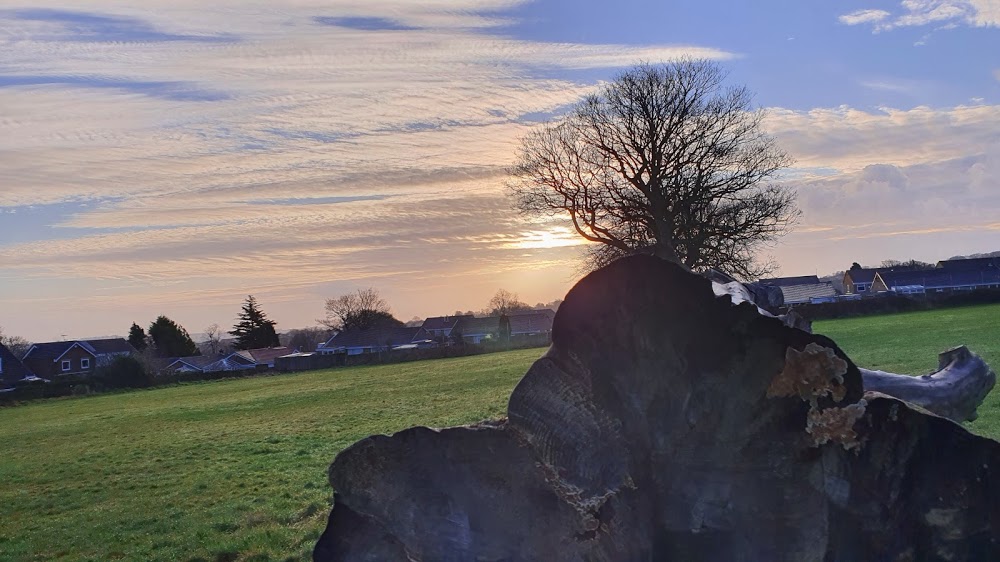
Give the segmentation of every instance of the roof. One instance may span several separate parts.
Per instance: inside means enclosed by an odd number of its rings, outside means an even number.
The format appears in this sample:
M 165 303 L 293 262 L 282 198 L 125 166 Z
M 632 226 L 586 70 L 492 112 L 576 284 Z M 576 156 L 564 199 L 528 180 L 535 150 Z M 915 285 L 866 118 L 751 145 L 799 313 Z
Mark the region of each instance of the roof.
M 780 286 L 783 295 L 785 304 L 793 304 L 809 302 L 812 298 L 824 298 L 835 297 L 837 294 L 831 282 L 818 283 L 784 286 Z
M 105 339 L 81 340 L 79 342 L 95 354 L 109 354 L 136 353 L 135 349 L 128 341 L 123 338 L 107 338 Z
M 26 353 L 24 358 L 28 358 L 29 356 L 33 359 L 49 359 L 54 360 L 62 355 L 73 346 L 78 343 L 74 341 L 63 341 L 59 342 L 45 342 L 33 344 Z M 93 354 L 88 348 L 88 352 Z
M 943 269 L 951 271 L 961 271 L 1000 270 L 1000 258 L 996 257 L 986 257 L 984 258 L 970 258 L 946 260 L 938 262 L 937 267 Z
M 287 347 L 273 347 L 269 348 L 263 348 L 244 350 L 246 354 L 247 354 L 258 364 L 272 364 L 276 357 L 287 355 L 295 351 Z
M 196 368 L 201 369 L 219 360 L 221 356 L 191 356 L 187 357 L 171 358 L 166 359 L 167 363 L 166 367 L 168 368 L 179 362 L 182 362 Z
M 21 380 L 26 377 L 31 376 L 31 372 L 25 367 L 19 358 L 4 345 L 0 343 L 0 381 L 13 382 Z
M 944 268 L 938 268 L 929 270 L 907 271 L 880 271 L 879 276 L 890 290 L 895 287 L 912 286 L 916 285 L 928 288 L 948 288 L 952 287 L 1000 284 L 1000 269 L 964 270 L 956 270 Z
M 345 348 L 374 347 L 395 346 L 409 343 L 417 339 L 423 339 L 424 330 L 420 327 L 377 327 L 364 330 L 350 330 L 339 333 L 329 340 L 324 347 L 328 349 Z
M 511 334 L 551 332 L 554 318 L 556 313 L 549 309 L 542 309 L 523 313 L 516 313 L 509 315 Z
M 777 286 L 780 287 L 786 286 L 805 285 L 819 284 L 820 282 L 817 275 L 809 275 L 807 276 L 786 277 L 778 278 L 762 279 L 758 282 L 763 285 Z
M 500 318 L 497 316 L 489 317 L 468 317 L 464 318 L 458 327 L 463 336 L 468 336 L 490 334 L 499 332 L 499 322 Z
M 133 353 L 137 351 L 123 338 L 106 338 L 104 339 L 82 340 L 74 340 L 55 342 L 44 342 L 34 344 L 29 350 L 26 357 L 30 354 L 31 359 L 57 359 L 75 345 L 79 346 L 89 353 L 95 356 L 109 354 Z
M 855 269 L 851 269 L 845 272 L 845 277 L 850 277 L 852 283 L 872 283 L 874 279 L 875 275 L 878 270 L 877 268 L 857 268 Z
M 425 319 L 421 327 L 425 330 L 444 330 L 453 329 L 458 322 L 470 318 L 474 317 L 470 315 L 455 315 L 453 316 L 432 317 Z
M 227 371 L 249 369 L 255 368 L 257 364 L 252 358 L 249 358 L 247 352 L 235 352 L 226 356 L 213 358 L 216 359 L 203 367 L 206 372 L 220 371 Z

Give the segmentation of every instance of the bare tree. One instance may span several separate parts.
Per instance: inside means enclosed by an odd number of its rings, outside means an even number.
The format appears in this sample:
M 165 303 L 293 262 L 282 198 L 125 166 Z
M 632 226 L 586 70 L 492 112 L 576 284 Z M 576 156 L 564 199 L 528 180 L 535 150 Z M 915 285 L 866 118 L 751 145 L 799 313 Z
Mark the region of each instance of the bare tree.
M 24 355 L 32 345 L 30 341 L 20 336 L 4 335 L 2 326 L 0 329 L 0 343 L 9 349 L 19 359 L 23 357 Z
M 388 303 L 383 299 L 375 288 L 369 288 L 326 300 L 326 318 L 318 322 L 333 330 L 342 331 L 352 329 L 365 329 L 377 326 L 403 326 L 402 322 L 392 316 Z
M 223 333 L 220 326 L 216 323 L 212 323 L 203 330 L 208 338 L 207 342 L 209 346 L 212 356 L 218 353 L 221 345 L 221 341 Z
M 725 74 L 715 63 L 699 60 L 686 60 L 660 65 L 640 65 L 628 70 L 577 104 L 567 117 L 524 137 L 508 188 L 521 212 L 532 215 L 567 216 L 579 235 L 595 244 L 588 259 L 596 267 L 623 255 L 646 251 L 695 269 L 713 267 L 742 278 L 754 278 L 771 269 L 755 260 L 756 252 L 783 234 L 798 215 L 792 191 L 771 182 L 779 171 L 792 162 L 762 128 L 763 112 L 752 109 L 752 96 L 745 87 L 723 87 Z
M 508 315 L 513 312 L 532 310 L 529 305 L 519 300 L 519 296 L 504 289 L 499 289 L 495 295 L 490 300 L 486 310 L 489 316 L 497 316 Z
M 283 345 L 296 350 L 303 352 L 315 351 L 320 343 L 327 341 L 332 335 L 329 329 L 318 327 L 308 327 L 300 329 L 293 329 L 286 333 L 281 335 Z
M 916 270 L 921 270 L 934 269 L 935 265 L 930 263 L 924 262 L 918 260 L 912 259 L 905 261 L 890 259 L 881 261 L 880 268 L 908 268 Z

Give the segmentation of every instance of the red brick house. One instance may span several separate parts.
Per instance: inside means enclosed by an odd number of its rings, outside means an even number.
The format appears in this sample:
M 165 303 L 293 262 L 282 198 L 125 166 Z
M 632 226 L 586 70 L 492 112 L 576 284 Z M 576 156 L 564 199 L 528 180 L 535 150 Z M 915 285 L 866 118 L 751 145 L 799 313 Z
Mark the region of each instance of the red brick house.
M 91 374 L 100 365 L 108 363 L 116 357 L 135 353 L 135 349 L 122 338 L 37 343 L 31 346 L 22 359 L 25 366 L 37 376 L 49 379 L 58 376 Z

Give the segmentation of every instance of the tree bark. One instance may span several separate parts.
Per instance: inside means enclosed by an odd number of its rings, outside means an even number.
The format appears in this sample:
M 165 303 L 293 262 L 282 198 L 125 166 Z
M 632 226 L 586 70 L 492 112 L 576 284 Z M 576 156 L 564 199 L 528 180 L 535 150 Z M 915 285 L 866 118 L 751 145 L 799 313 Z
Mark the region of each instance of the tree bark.
M 977 408 L 996 384 L 996 375 L 982 359 L 963 345 L 940 353 L 938 371 L 928 375 L 914 376 L 860 368 L 865 390 L 877 392 L 903 400 L 921 407 L 937 415 L 959 422 L 971 421 L 977 418 Z M 773 316 L 767 309 L 773 309 L 774 301 L 761 302 L 760 293 L 753 291 L 751 287 L 735 281 L 724 282 L 720 279 L 713 281 L 713 290 L 718 295 L 728 295 L 734 304 L 745 302 L 755 305 L 759 313 L 766 316 Z M 811 323 L 791 310 L 787 315 L 775 316 L 789 326 L 811 333 Z M 717 274 L 709 278 L 718 279 Z
M 996 384 L 996 375 L 982 359 L 963 345 L 943 352 L 939 356 L 939 366 L 936 372 L 921 376 L 900 375 L 876 370 L 860 369 L 866 391 L 876 391 L 922 407 L 933 413 L 959 422 L 976 420 L 977 408 Z
M 366 438 L 339 454 L 328 471 L 336 500 L 326 529 L 315 547 L 314 560 L 552 561 L 701 560 L 828 562 L 870 560 L 1000 560 L 1000 443 L 968 433 L 962 426 L 893 398 L 864 392 L 860 371 L 834 343 L 715 296 L 709 281 L 652 256 L 633 256 L 586 276 L 570 291 L 555 317 L 552 348 L 534 363 L 512 393 L 505 420 L 440 430 L 420 428 Z

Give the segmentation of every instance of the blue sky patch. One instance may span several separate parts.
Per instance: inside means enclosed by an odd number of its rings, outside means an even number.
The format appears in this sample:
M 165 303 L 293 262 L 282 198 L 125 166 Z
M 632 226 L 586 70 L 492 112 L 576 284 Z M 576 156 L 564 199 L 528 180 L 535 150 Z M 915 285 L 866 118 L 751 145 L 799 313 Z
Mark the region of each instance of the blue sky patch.
M 208 35 L 175 34 L 158 30 L 149 23 L 136 18 L 68 10 L 33 8 L 24 9 L 0 11 L 0 18 L 27 21 L 45 22 L 59 24 L 63 29 L 64 35 L 38 38 L 51 40 L 97 42 L 161 42 L 180 41 L 217 43 L 237 41 L 237 37 L 228 34 Z
M 49 85 L 109 89 L 116 89 L 162 99 L 177 101 L 221 101 L 231 98 L 228 94 L 203 88 L 191 82 L 173 81 L 140 81 L 101 76 L 71 75 L 0 75 L 0 88 L 24 86 L 44 86 Z
M 417 30 L 421 28 L 406 25 L 390 19 L 378 17 L 346 17 L 316 16 L 312 20 L 322 25 L 346 28 L 365 31 L 398 31 Z

